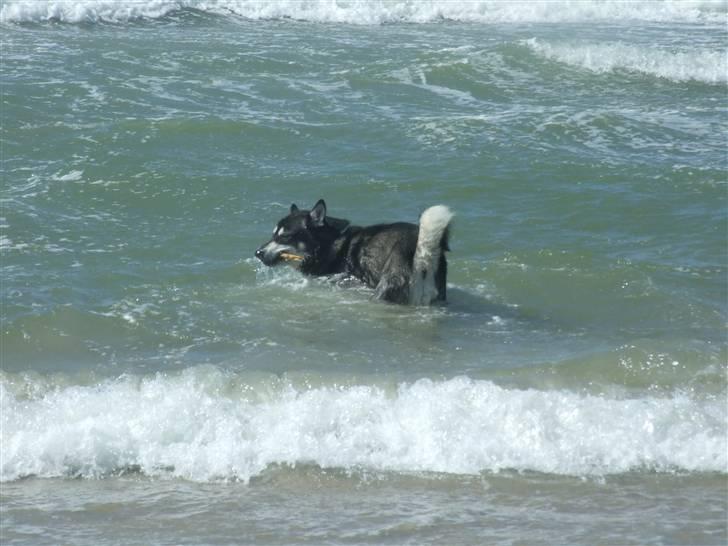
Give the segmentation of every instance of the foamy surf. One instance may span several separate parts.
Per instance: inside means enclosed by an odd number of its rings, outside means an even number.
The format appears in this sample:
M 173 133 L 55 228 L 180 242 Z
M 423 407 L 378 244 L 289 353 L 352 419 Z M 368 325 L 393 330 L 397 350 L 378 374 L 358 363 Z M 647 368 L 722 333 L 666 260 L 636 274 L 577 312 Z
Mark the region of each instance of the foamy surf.
M 491 382 L 461 377 L 439 381 L 426 379 L 391 386 L 359 385 L 352 386 L 322 385 L 307 387 L 265 377 L 233 377 L 215 368 L 202 367 L 177 374 L 148 377 L 125 376 L 91 385 L 52 386 L 38 379 L 5 376 L 0 383 L 3 452 L 0 479 L 7 481 L 27 477 L 104 477 L 133 469 L 149 476 L 172 476 L 192 480 L 248 480 L 272 465 L 314 464 L 327 468 L 352 469 L 360 468 L 386 472 L 475 474 L 510 469 L 565 475 L 598 476 L 637 470 L 723 472 L 727 471 L 725 412 L 723 399 L 700 399 L 684 394 L 623 398 L 582 395 L 573 392 L 505 389 Z
M 578 2 L 555 0 L 550 2 L 481 0 L 475 1 L 419 0 L 313 0 L 304 2 L 297 0 L 271 0 L 251 2 L 247 0 L 155 0 L 144 2 L 133 0 L 6 0 L 0 11 L 0 23 L 59 21 L 72 23 L 91 22 L 126 22 L 138 19 L 156 19 L 181 10 L 189 9 L 226 16 L 235 16 L 253 20 L 285 18 L 315 22 L 363 24 L 404 23 L 431 23 L 445 20 L 474 23 L 535 23 L 613 21 L 706 22 L 721 24 L 725 22 L 726 3 L 721 0 L 668 0 L 656 1 L 582 0 Z

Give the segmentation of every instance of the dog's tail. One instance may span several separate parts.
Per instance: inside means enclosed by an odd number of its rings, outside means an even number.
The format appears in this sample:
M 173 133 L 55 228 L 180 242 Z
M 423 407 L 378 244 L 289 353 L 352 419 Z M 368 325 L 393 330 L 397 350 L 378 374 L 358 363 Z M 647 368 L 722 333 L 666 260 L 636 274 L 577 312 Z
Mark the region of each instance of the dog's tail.
M 453 214 L 447 206 L 438 205 L 426 209 L 420 217 L 419 232 L 413 263 L 413 274 L 410 286 L 410 302 L 415 305 L 428 305 L 437 298 L 444 299 L 446 266 L 442 260 L 444 252 L 448 250 L 449 228 Z

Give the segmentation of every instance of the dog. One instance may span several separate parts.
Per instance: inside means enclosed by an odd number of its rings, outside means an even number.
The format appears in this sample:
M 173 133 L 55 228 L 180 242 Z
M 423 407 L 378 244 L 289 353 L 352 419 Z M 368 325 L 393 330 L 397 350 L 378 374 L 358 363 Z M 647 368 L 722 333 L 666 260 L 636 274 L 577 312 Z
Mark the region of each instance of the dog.
M 256 250 L 255 256 L 269 267 L 288 262 L 305 274 L 317 276 L 343 273 L 358 279 L 374 290 L 374 298 L 398 304 L 425 305 L 446 301 L 446 286 L 447 264 L 445 252 L 449 250 L 449 232 L 453 214 L 448 207 L 441 205 L 430 207 L 421 214 L 419 225 L 401 222 L 363 227 L 351 225 L 349 221 L 328 216 L 325 201 L 321 199 L 309 210 L 302 210 L 293 204 L 288 215 L 277 223 L 271 240 Z

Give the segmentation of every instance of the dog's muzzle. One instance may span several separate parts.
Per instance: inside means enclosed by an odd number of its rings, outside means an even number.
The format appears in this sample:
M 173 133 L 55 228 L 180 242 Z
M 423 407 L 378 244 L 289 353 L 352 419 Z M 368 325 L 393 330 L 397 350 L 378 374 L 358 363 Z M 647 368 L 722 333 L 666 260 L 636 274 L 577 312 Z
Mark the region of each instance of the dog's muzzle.
M 282 262 L 286 262 L 294 264 L 300 264 L 304 260 L 304 256 L 300 254 L 293 248 L 287 245 L 282 245 L 274 241 L 270 241 L 256 250 L 255 257 L 257 258 L 267 266 L 273 266 Z
M 255 257 L 268 266 L 272 266 L 277 262 L 279 253 L 277 249 L 270 248 L 275 245 L 272 241 L 261 246 L 255 252 Z

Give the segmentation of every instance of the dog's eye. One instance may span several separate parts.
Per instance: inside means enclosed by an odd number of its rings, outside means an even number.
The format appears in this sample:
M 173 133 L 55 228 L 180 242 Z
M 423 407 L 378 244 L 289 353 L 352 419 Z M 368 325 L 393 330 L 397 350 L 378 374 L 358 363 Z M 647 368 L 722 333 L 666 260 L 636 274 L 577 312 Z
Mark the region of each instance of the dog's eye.
M 286 242 L 284 241 L 289 241 L 292 239 L 292 235 L 290 231 L 285 230 L 284 228 L 280 227 L 274 232 L 274 236 L 275 240 Z
M 280 226 L 276 226 L 273 231 L 273 236 L 276 238 L 280 238 L 288 235 L 284 227 Z

